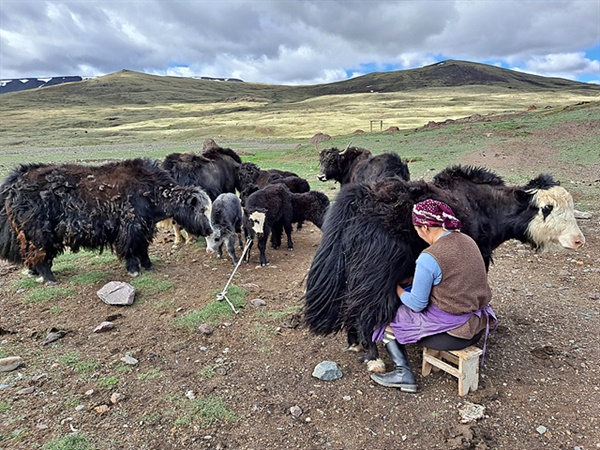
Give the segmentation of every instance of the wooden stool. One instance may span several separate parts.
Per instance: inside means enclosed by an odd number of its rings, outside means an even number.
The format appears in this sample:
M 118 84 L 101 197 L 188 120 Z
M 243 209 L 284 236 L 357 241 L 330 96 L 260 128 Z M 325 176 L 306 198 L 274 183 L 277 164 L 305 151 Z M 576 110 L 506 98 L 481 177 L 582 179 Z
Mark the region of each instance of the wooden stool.
M 430 374 L 432 367 L 445 371 L 458 379 L 459 396 L 464 396 L 470 391 L 474 391 L 478 389 L 479 373 L 479 359 L 482 354 L 482 350 L 474 346 L 471 346 L 461 350 L 456 350 L 442 351 L 434 350 L 424 347 L 423 352 L 422 374 L 424 377 Z

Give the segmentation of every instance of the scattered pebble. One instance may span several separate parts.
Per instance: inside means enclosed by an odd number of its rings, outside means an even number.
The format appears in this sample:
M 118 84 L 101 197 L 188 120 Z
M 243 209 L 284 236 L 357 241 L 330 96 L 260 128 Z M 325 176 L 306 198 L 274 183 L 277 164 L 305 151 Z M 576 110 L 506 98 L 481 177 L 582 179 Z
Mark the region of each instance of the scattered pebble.
M 110 330 L 114 328 L 114 323 L 109 321 L 104 321 L 98 326 L 94 329 L 94 333 L 104 332 Z
M 34 392 L 35 388 L 36 387 L 31 386 L 30 387 L 24 388 L 16 392 L 17 395 L 28 395 Z
M 138 364 L 138 360 L 130 355 L 128 352 L 124 357 L 121 358 L 121 362 L 122 361 L 129 365 L 134 365 Z
M 293 417 L 297 417 L 301 416 L 303 412 L 301 408 L 298 406 L 292 406 L 290 409 L 290 413 L 291 413 Z
M 100 414 L 103 414 L 109 411 L 109 407 L 110 406 L 102 404 L 104 405 L 100 405 L 94 408 L 95 411 Z
M 42 345 L 48 345 L 48 344 L 56 341 L 64 337 L 67 333 L 65 331 L 55 330 L 57 329 L 52 329 L 47 335 L 45 340 Z
M 202 323 L 204 324 L 199 325 L 198 330 L 202 333 L 208 335 L 212 334 L 214 332 L 215 328 L 211 325 L 207 323 Z
M 547 432 L 547 428 L 545 426 L 541 425 L 536 428 L 536 431 L 541 435 L 545 434 Z
M 122 394 L 116 392 L 112 394 L 110 400 L 112 404 L 115 404 L 123 400 L 126 397 Z
M 262 299 L 257 298 L 250 301 L 250 303 L 254 306 L 259 307 L 263 307 L 267 305 L 267 303 L 266 301 Z

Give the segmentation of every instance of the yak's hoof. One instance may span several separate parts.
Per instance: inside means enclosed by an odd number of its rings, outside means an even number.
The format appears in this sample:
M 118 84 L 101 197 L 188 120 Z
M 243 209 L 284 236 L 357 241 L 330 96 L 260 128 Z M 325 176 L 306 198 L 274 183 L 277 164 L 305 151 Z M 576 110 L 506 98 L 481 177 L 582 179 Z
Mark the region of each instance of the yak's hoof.
M 359 352 L 363 350 L 363 346 L 360 344 L 352 344 L 347 347 L 345 351 L 352 352 Z
M 382 359 L 378 358 L 379 359 L 366 361 L 367 366 L 367 370 L 370 372 L 381 373 L 385 373 L 385 364 Z
M 58 284 L 59 283 L 55 280 L 46 280 L 41 276 L 35 279 L 36 282 L 48 286 L 53 286 Z

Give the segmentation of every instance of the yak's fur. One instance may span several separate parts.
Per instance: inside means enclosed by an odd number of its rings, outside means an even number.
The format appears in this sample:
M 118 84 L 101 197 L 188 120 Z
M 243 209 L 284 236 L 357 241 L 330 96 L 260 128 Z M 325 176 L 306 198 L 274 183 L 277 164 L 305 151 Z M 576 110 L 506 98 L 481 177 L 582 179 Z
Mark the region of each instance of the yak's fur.
M 239 171 L 240 195 L 243 206 L 247 197 L 258 190 L 263 188 L 269 184 L 276 183 L 285 183 L 292 192 L 307 192 L 310 188 L 308 182 L 300 177 L 296 173 L 275 169 L 270 169 L 264 170 L 255 164 L 250 162 L 245 162 L 240 165 Z
M 292 193 L 291 197 L 293 214 L 292 219 L 292 223 L 301 223 L 304 221 L 310 221 L 319 228 L 322 228 L 326 214 L 330 204 L 329 198 L 322 192 L 312 190 L 304 193 Z
M 191 153 L 173 153 L 166 156 L 162 163 L 162 167 L 170 173 L 177 183 L 183 186 L 194 186 L 201 187 L 213 202 L 220 193 L 228 192 L 235 193 L 236 189 L 240 190 L 238 170 L 243 161 L 232 149 L 219 147 L 209 149 L 198 155 Z
M 408 167 L 395 152 L 384 153 L 376 156 L 372 156 L 371 152 L 367 149 L 356 147 L 349 147 L 344 150 L 338 150 L 336 147 L 328 149 L 322 150 L 320 154 L 320 172 L 317 178 L 322 181 L 333 180 L 338 182 L 342 185 L 349 183 L 362 183 L 378 181 L 388 177 L 397 177 L 404 180 L 410 180 L 410 175 Z
M 419 238 L 411 222 L 411 211 L 415 203 L 431 198 L 447 203 L 462 222 L 462 231 L 476 240 L 488 268 L 494 248 L 511 238 L 537 246 L 528 233 L 528 225 L 541 214 L 541 206 L 536 204 L 536 192 L 547 190 L 559 185 L 548 175 L 541 175 L 523 187 L 509 187 L 495 174 L 483 168 L 454 166 L 437 175 L 431 183 L 423 181 L 409 182 L 393 178 L 370 184 L 349 184 L 344 186 L 331 206 L 322 229 L 323 235 L 308 274 L 304 313 L 309 329 L 316 334 L 327 335 L 346 328 L 350 345 L 362 344 L 367 350 L 366 361 L 377 359 L 377 347 L 370 341 L 374 328 L 391 323 L 398 306 L 396 287 L 401 281 L 413 275 L 417 256 L 425 248 L 425 242 Z
M 202 235 L 210 233 L 210 200 L 204 191 L 198 188 L 178 186 L 171 176 L 154 161 L 147 159 L 133 159 L 96 166 L 72 164 L 25 164 L 12 171 L 0 188 L 0 257 L 16 263 L 23 263 L 34 274 L 40 275 L 45 282 L 56 282 L 51 270 L 53 259 L 67 248 L 76 253 L 80 248 L 101 250 L 108 248 L 126 261 L 127 271 L 133 276 L 139 275 L 140 265 L 148 270 L 151 266 L 147 251 L 154 235 L 156 221 L 171 217 L 195 233 Z

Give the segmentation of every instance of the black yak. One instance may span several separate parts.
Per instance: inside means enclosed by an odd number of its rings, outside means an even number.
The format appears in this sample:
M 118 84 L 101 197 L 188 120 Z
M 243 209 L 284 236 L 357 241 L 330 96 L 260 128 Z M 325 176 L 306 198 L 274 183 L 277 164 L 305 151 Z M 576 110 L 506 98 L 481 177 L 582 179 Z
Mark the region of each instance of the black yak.
M 239 171 L 240 195 L 243 206 L 247 197 L 254 192 L 270 184 L 277 183 L 283 183 L 293 192 L 298 193 L 307 192 L 311 189 L 308 181 L 300 177 L 296 173 L 275 169 L 271 169 L 263 170 L 255 164 L 250 162 L 245 162 L 240 165 Z
M 330 208 L 322 229 L 323 235 L 308 274 L 304 309 L 305 321 L 314 334 L 328 335 L 345 329 L 348 333 L 349 348 L 357 349 L 359 344 L 365 347 L 367 352 L 363 360 L 371 371 L 384 371 L 383 362 L 378 358 L 377 347 L 371 340 L 373 329 L 391 322 L 398 306 L 396 285 L 413 275 L 416 258 L 426 245 L 418 236 L 411 222 L 411 213 L 414 203 L 431 198 L 446 202 L 462 222 L 462 231 L 477 242 L 488 268 L 493 250 L 508 239 L 517 239 L 541 251 L 557 247 L 577 249 L 584 244 L 585 239 L 576 223 L 571 195 L 548 175 L 541 175 L 522 186 L 507 186 L 500 177 L 483 168 L 454 166 L 443 171 L 429 183 L 424 181 L 408 182 L 395 178 L 369 184 L 349 184 L 343 187 Z
M 55 283 L 56 279 L 51 269 L 54 258 L 69 248 L 74 252 L 80 249 L 110 249 L 125 261 L 127 272 L 132 276 L 139 275 L 141 266 L 145 269 L 152 268 L 147 249 L 154 236 L 156 222 L 171 217 L 195 234 L 206 235 L 210 233 L 210 199 L 201 188 L 179 186 L 168 173 L 154 161 L 147 159 L 133 159 L 96 166 L 73 164 L 25 164 L 12 171 L 0 187 L 0 257 L 16 263 L 24 263 L 31 273 L 40 276 L 45 283 Z
M 373 156 L 368 149 L 348 146 L 344 151 L 336 148 L 325 149 L 320 152 L 320 172 L 316 177 L 321 181 L 334 180 L 342 184 L 361 182 L 360 183 L 377 181 L 389 177 L 398 177 L 404 180 L 410 180 L 410 175 L 408 167 L 397 154 L 391 152 Z
M 162 162 L 162 167 L 170 173 L 177 183 L 183 186 L 196 186 L 202 188 L 208 195 L 213 202 L 219 194 L 227 192 L 234 193 L 240 189 L 238 170 L 243 162 L 234 150 L 227 148 L 222 148 L 214 144 L 207 147 L 202 154 L 186 153 L 173 153 L 166 156 Z M 183 241 L 179 224 L 168 222 L 160 225 L 164 228 L 172 227 L 175 237 L 173 246 L 177 246 Z M 188 242 L 192 239 L 189 235 Z

